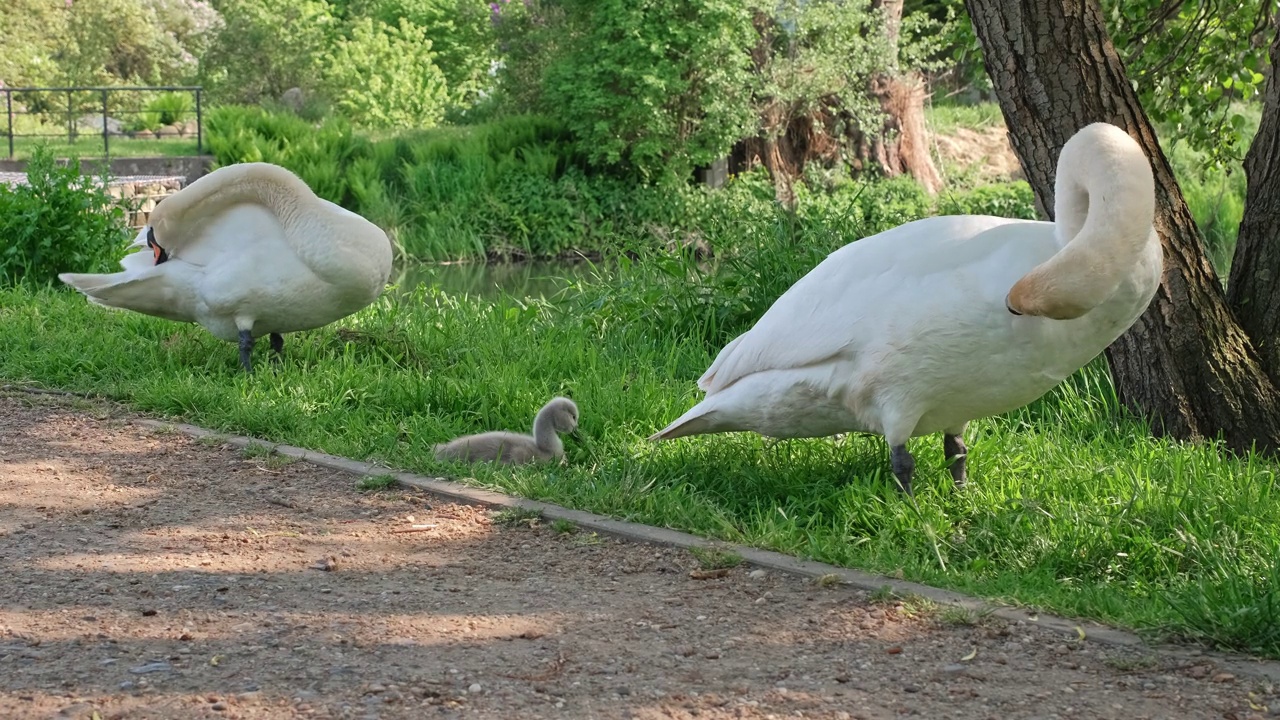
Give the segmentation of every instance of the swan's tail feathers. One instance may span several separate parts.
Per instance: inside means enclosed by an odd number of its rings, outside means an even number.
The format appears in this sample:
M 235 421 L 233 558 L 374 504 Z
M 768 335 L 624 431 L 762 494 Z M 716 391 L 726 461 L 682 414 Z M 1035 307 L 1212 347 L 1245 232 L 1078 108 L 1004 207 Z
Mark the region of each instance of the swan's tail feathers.
M 714 425 L 709 411 L 699 404 L 666 427 L 648 438 L 649 441 L 659 441 L 715 432 Z
M 189 282 L 176 282 L 173 273 L 153 271 L 141 274 L 126 272 L 106 274 L 89 274 L 61 273 L 58 279 L 87 296 L 90 301 L 103 306 L 128 310 L 166 319 L 181 321 L 194 321 L 194 299 Z

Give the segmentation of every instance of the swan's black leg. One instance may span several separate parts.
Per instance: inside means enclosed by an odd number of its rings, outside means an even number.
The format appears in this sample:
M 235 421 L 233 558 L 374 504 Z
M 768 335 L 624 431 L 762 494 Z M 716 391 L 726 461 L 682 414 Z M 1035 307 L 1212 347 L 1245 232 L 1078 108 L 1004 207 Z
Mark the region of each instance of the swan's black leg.
M 251 355 L 255 344 L 255 340 L 248 329 L 239 331 L 239 353 L 240 363 L 246 372 L 252 372 Z
M 269 334 L 270 349 L 274 352 L 270 360 L 277 363 L 281 362 L 284 343 L 282 335 L 275 333 Z
M 898 481 L 901 491 L 907 494 L 912 494 L 912 479 L 915 463 L 905 444 L 891 446 L 891 463 L 893 472 Z
M 967 448 L 960 434 L 943 434 L 944 456 L 946 461 L 950 463 L 950 469 L 956 488 L 963 488 L 966 483 L 966 466 Z

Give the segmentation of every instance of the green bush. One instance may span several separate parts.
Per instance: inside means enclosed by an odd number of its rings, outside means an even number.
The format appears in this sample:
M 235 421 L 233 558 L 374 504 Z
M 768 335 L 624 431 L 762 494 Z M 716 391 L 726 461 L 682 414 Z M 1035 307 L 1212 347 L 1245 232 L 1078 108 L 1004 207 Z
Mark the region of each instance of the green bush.
M 566 126 L 537 115 L 509 116 L 483 124 L 434 128 L 371 141 L 342 120 L 330 119 L 317 123 L 257 108 L 222 107 L 209 115 L 209 146 L 220 164 L 249 161 L 271 161 L 296 171 L 319 195 L 361 214 L 387 230 L 405 254 L 424 260 L 494 257 L 553 257 L 579 251 L 602 253 L 660 248 L 667 250 L 700 244 L 719 257 L 742 247 L 764 246 L 795 235 L 804 238 L 802 260 L 808 262 L 843 244 L 931 214 L 956 213 L 1035 218 L 1034 203 L 1027 183 L 1008 183 L 931 199 L 912 179 L 848 180 L 796 185 L 796 205 L 792 213 L 777 209 L 772 183 L 761 169 L 738 175 L 724 189 L 713 191 L 672 176 L 651 185 L 606 173 L 593 172 Z M 744 290 L 772 287 L 750 280 L 743 274 Z M 744 218 L 775 218 L 774 223 L 744 222 Z
M 642 4 L 620 0 L 576 0 L 554 4 L 563 10 L 565 19 L 556 53 L 548 58 L 539 79 L 542 94 L 537 107 L 562 117 L 579 142 L 583 153 L 595 164 L 651 179 L 666 175 L 686 178 L 694 167 L 726 154 L 736 140 L 749 133 L 755 121 L 749 103 L 751 91 L 749 49 L 756 40 L 748 8 L 742 3 L 719 0 L 651 0 Z M 495 9 L 495 23 L 516 23 L 524 12 L 534 22 L 542 2 L 526 10 L 524 4 L 511 3 Z
M 1187 142 L 1174 142 L 1168 144 L 1166 152 L 1187 204 L 1202 234 L 1206 250 L 1219 276 L 1225 279 L 1229 274 L 1235 250 L 1240 222 L 1243 218 L 1246 180 L 1240 160 L 1219 164 L 1213 162 L 1209 153 L 1193 149 Z
M 170 92 L 161 95 L 147 104 L 146 114 L 149 120 L 157 127 L 182 122 L 192 116 L 194 108 L 192 95 L 188 93 Z
M 1023 180 L 982 186 L 960 193 L 946 193 L 938 200 L 938 214 L 957 215 L 992 215 L 1002 217 L 1029 219 L 1037 219 L 1038 215 L 1036 209 L 1034 195 L 1028 183 Z
M 154 131 L 164 126 L 185 121 L 194 115 L 193 95 L 186 93 L 170 92 L 161 94 L 148 101 L 141 109 L 136 111 L 128 126 L 131 131 L 144 130 Z
M 47 149 L 41 148 L 34 153 L 27 167 L 27 184 L 11 187 L 0 183 L 0 236 L 6 240 L 0 252 L 0 282 L 7 285 L 23 282 L 36 285 L 54 283 L 59 272 L 110 272 L 123 254 L 127 236 L 122 210 L 104 190 L 105 180 L 82 175 L 78 160 L 60 166 Z
M 450 99 L 446 76 L 435 63 L 435 54 L 426 30 L 402 18 L 393 25 L 363 17 L 352 25 L 349 37 L 340 38 L 333 49 L 325 56 L 326 84 L 340 112 L 358 126 L 371 129 L 395 129 L 433 127 L 442 119 Z

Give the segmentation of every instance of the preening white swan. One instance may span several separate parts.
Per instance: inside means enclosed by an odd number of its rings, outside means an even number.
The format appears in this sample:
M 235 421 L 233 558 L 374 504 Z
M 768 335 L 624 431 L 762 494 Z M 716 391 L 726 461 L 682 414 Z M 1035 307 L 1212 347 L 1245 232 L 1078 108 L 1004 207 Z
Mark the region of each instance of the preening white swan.
M 538 413 L 534 422 L 532 436 L 502 431 L 496 431 L 461 437 L 433 447 L 437 460 L 457 460 L 473 462 L 498 462 L 508 464 L 520 464 L 558 459 L 564 455 L 564 446 L 557 433 L 562 432 L 577 434 L 579 412 L 575 403 L 568 398 L 556 397 L 549 401 Z
M 101 305 L 126 309 L 175 321 L 199 323 L 217 338 L 239 343 L 241 363 L 247 372 L 251 367 L 251 354 L 256 338 L 267 334 L 277 357 L 283 348 L 282 334 L 324 326 L 371 304 L 383 290 L 392 268 L 392 245 L 383 231 L 368 220 L 316 196 L 302 180 L 284 168 L 266 163 L 246 163 L 221 167 L 160 202 L 131 247 L 151 249 L 131 253 L 120 262 L 125 271 L 109 274 L 59 274 L 59 278 Z
M 1154 183 L 1149 161 L 1138 144 L 1118 127 L 1099 122 L 1083 128 L 1066 143 L 1059 158 L 1055 188 L 1055 223 L 980 216 L 946 216 L 918 220 L 847 245 L 832 254 L 784 293 L 751 329 L 727 344 L 697 384 L 707 397 L 650 439 L 659 440 L 701 434 L 748 430 L 778 438 L 818 437 L 853 431 L 883 434 L 891 447 L 892 469 L 902 488 L 910 493 L 914 462 L 905 445 L 910 437 L 940 432 L 956 486 L 964 484 L 966 447 L 961 436 L 969 420 L 1010 411 L 1033 401 L 1095 357 L 1135 322 L 1151 301 L 1162 275 L 1162 249 L 1154 228 Z

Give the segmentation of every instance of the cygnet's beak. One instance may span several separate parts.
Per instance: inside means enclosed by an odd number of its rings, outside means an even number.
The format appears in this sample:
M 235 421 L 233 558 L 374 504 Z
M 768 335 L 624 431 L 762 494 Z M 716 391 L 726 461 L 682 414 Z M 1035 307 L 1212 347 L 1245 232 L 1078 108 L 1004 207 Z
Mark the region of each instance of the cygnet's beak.
M 576 428 L 569 433 L 569 438 L 570 437 L 576 442 L 580 443 L 584 440 L 584 436 L 581 432 L 580 428 Z

